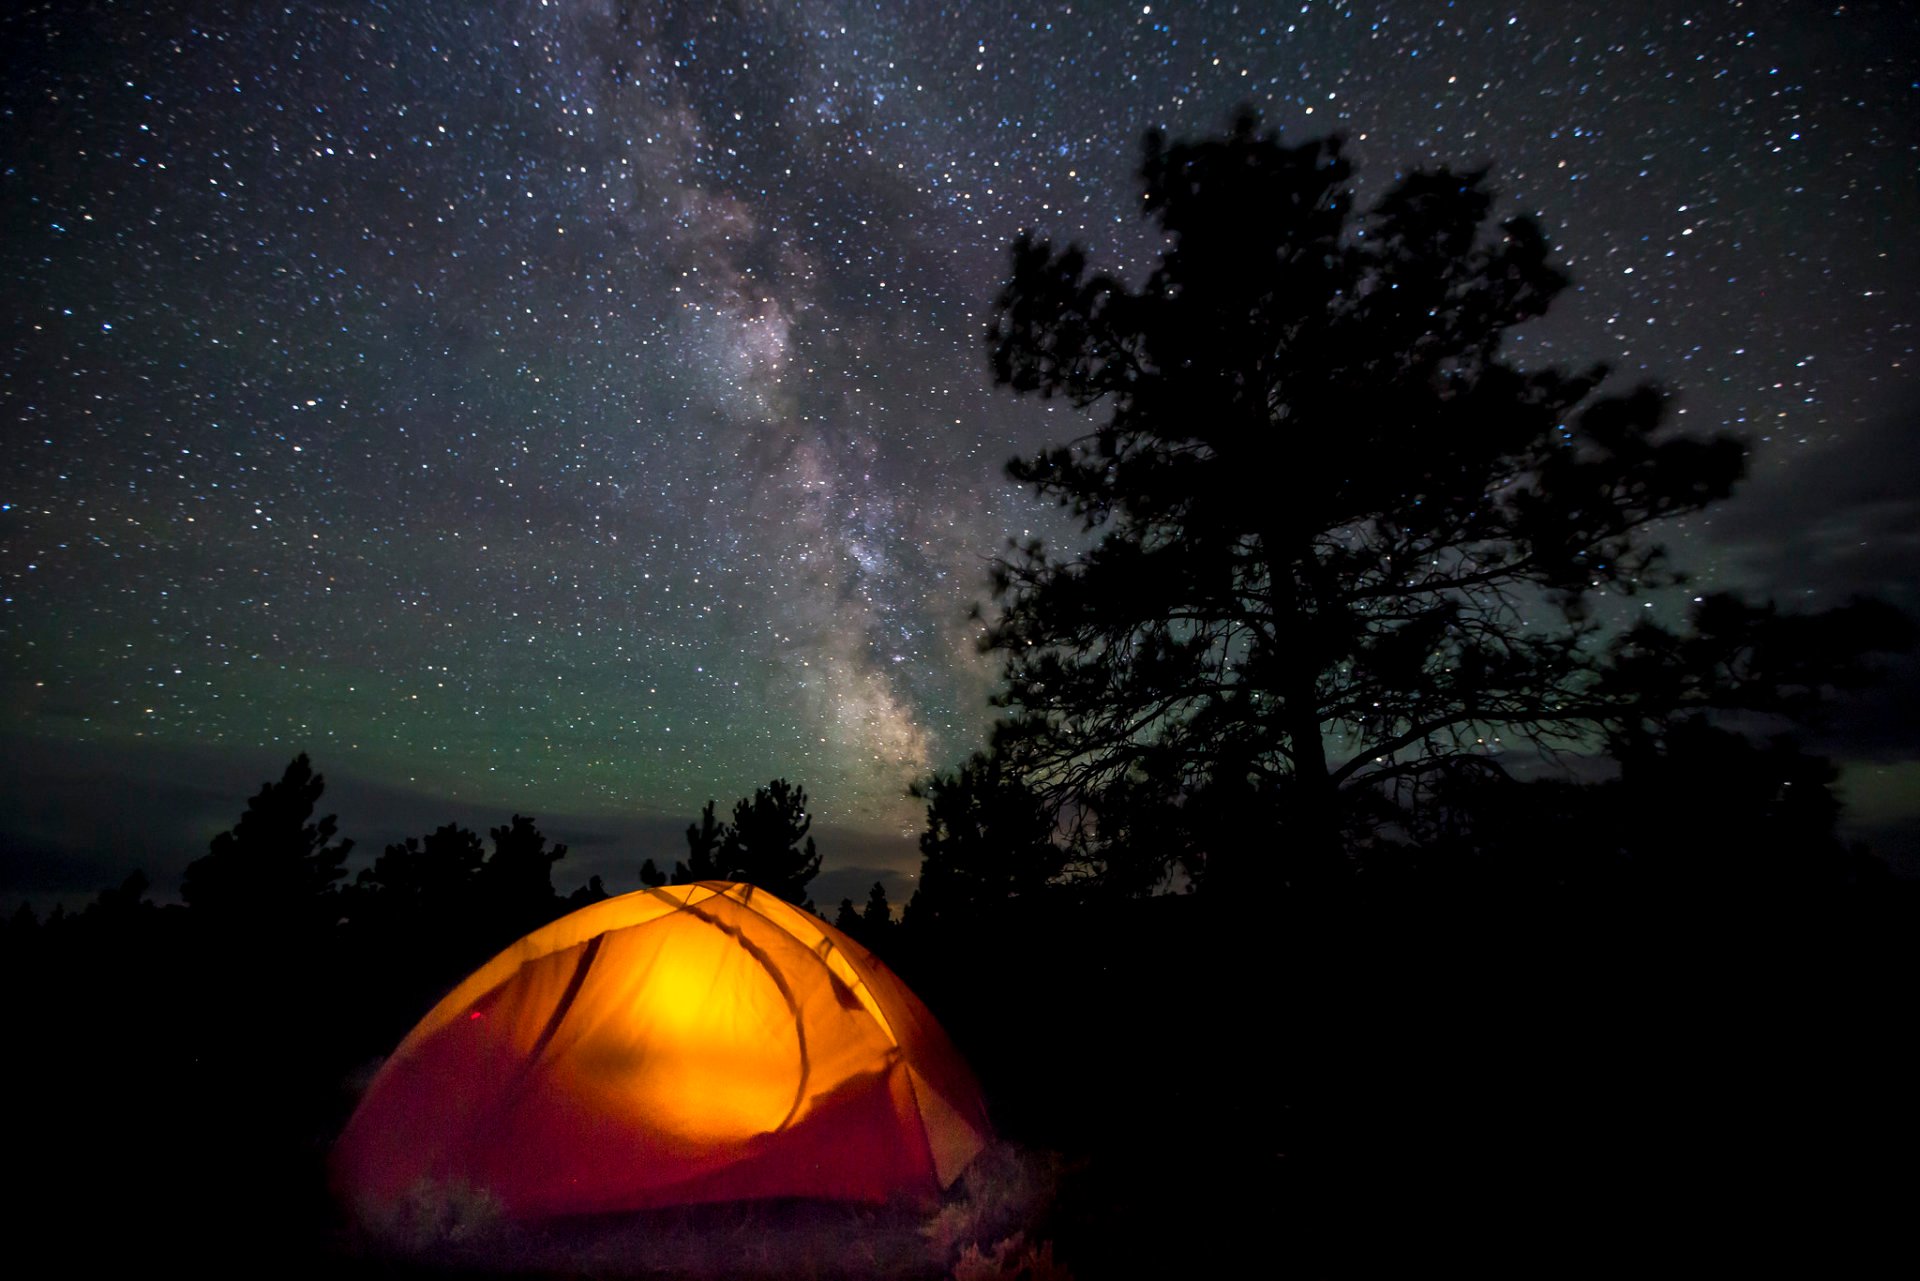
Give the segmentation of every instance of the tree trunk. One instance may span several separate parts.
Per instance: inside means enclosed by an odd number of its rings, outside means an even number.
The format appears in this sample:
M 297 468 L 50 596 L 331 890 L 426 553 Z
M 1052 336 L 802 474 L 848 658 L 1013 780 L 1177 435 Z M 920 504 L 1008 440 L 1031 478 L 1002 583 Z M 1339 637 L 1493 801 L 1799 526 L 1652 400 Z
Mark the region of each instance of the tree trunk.
M 1292 749 L 1294 776 L 1287 829 L 1286 880 L 1296 886 L 1320 883 L 1334 875 L 1340 867 L 1342 852 L 1336 815 L 1335 791 L 1330 775 L 1315 690 L 1315 672 L 1305 663 L 1290 678 L 1285 695 L 1285 725 Z
M 1319 657 L 1313 638 L 1318 634 L 1317 620 L 1302 606 L 1295 556 L 1283 534 L 1271 529 L 1263 534 L 1275 596 L 1278 637 L 1289 638 L 1294 661 L 1283 669 L 1277 692 L 1282 700 L 1282 725 L 1289 741 L 1293 770 L 1286 825 L 1281 835 L 1285 845 L 1277 880 L 1296 888 L 1325 883 L 1337 873 L 1342 861 L 1334 788 L 1330 775 L 1317 696 Z M 1299 556 L 1311 556 L 1311 550 L 1303 548 Z

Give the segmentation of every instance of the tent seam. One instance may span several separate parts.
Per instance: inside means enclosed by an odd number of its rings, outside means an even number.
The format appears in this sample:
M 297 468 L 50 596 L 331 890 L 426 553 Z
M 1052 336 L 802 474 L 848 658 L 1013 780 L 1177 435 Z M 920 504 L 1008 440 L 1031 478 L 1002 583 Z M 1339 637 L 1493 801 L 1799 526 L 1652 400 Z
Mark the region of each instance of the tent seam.
M 849 984 L 825 964 L 825 955 L 812 948 L 804 948 L 811 954 L 826 968 L 830 977 L 845 984 L 852 990 L 856 985 L 860 989 L 866 991 L 872 1002 L 871 1009 L 863 1002 L 862 1009 L 871 1016 L 896 1049 L 902 1048 L 902 1041 L 883 1005 L 877 992 L 866 982 L 859 969 L 849 961 L 848 968 L 854 975 L 854 982 Z M 734 898 L 729 895 L 719 894 L 718 897 L 726 897 L 744 909 L 753 913 L 772 927 L 798 942 L 800 941 L 788 927 L 773 917 L 757 909 L 752 904 L 750 895 L 745 898 Z M 831 949 L 845 955 L 844 950 L 839 948 L 823 930 L 823 942 Z M 749 885 L 749 889 L 758 889 Z
M 926 1152 L 929 1165 L 934 1174 L 935 1184 L 946 1187 L 941 1178 L 940 1163 L 933 1149 L 926 1118 L 915 1080 L 915 1073 L 903 1054 L 898 1057 L 897 1066 L 904 1075 L 912 1103 L 912 1109 Z
M 727 925 L 689 903 L 686 908 L 694 918 L 703 921 L 731 938 L 764 969 L 787 1005 L 793 1020 L 800 1059 L 799 1081 L 794 1099 L 787 1113 L 773 1132 L 778 1133 L 790 1125 L 805 1099 L 812 1068 L 805 1027 L 799 1004 L 784 976 L 779 971 L 765 951 L 747 939 L 741 930 Z M 768 919 L 768 924 L 779 930 L 778 924 Z

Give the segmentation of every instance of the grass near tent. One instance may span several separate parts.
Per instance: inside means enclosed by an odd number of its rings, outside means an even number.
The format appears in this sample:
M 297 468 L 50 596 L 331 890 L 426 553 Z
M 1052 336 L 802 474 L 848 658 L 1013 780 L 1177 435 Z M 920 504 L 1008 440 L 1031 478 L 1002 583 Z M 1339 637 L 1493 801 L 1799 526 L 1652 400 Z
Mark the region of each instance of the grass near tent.
M 1054 1218 L 1059 1182 L 1058 1157 L 1000 1145 L 985 1154 L 941 1206 L 853 1206 L 829 1202 L 771 1201 L 699 1206 L 620 1215 L 590 1216 L 523 1226 L 504 1219 L 486 1195 L 466 1189 L 418 1189 L 388 1222 L 349 1229 L 336 1238 L 335 1266 L 433 1274 L 485 1272 L 541 1276 L 724 1278 L 901 1278 L 1011 1275 L 1025 1266 L 1035 1281 L 1068 1274 L 1057 1264 L 1048 1270 L 1053 1245 L 1040 1237 Z

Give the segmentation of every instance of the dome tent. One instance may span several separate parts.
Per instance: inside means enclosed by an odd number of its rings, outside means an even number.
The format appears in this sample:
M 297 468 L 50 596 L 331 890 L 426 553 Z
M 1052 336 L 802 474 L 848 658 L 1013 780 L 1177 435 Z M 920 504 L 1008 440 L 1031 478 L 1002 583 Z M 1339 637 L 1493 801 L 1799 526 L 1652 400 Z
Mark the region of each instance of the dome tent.
M 640 891 L 584 907 L 518 941 L 466 979 L 419 1022 L 375 1076 L 332 1153 L 336 1186 L 363 1210 L 393 1204 L 422 1182 L 487 1190 L 516 1218 L 632 1210 L 723 1200 L 794 1196 L 863 1201 L 931 1195 L 951 1183 L 991 1138 L 979 1087 L 925 1006 L 872 954 L 811 914 L 745 884 L 704 882 Z

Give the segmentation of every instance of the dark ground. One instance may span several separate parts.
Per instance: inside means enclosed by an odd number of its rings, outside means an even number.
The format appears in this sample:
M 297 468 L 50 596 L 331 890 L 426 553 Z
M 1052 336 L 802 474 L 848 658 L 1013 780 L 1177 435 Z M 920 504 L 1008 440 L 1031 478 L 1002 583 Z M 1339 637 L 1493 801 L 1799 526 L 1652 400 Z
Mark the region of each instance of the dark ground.
M 1723 900 L 1652 909 L 1643 901 L 1349 900 L 1289 911 L 1180 898 L 1116 904 L 1044 930 L 1015 921 L 898 961 L 976 1067 L 1012 1155 L 995 1159 L 1036 1184 L 969 1227 L 1048 1240 L 1077 1277 L 1239 1274 L 1250 1257 L 1274 1275 L 1370 1276 L 1442 1269 L 1531 1276 L 1721 1272 L 1751 1264 L 1838 1277 L 1909 1272 L 1919 1090 L 1911 1038 L 1920 933 L 1908 886 L 1811 899 Z M 151 919 L 146 936 L 114 934 L 81 951 L 10 948 L 9 1168 L 26 1189 L 8 1216 L 11 1253 L 85 1271 L 118 1261 L 216 1274 L 450 1275 L 486 1264 L 529 1275 L 941 1276 L 918 1210 L 792 1206 L 712 1207 L 676 1215 L 476 1231 L 402 1260 L 347 1231 L 325 1195 L 322 1156 L 352 1102 L 342 1027 L 373 1035 L 337 976 L 254 957 L 185 952 Z

